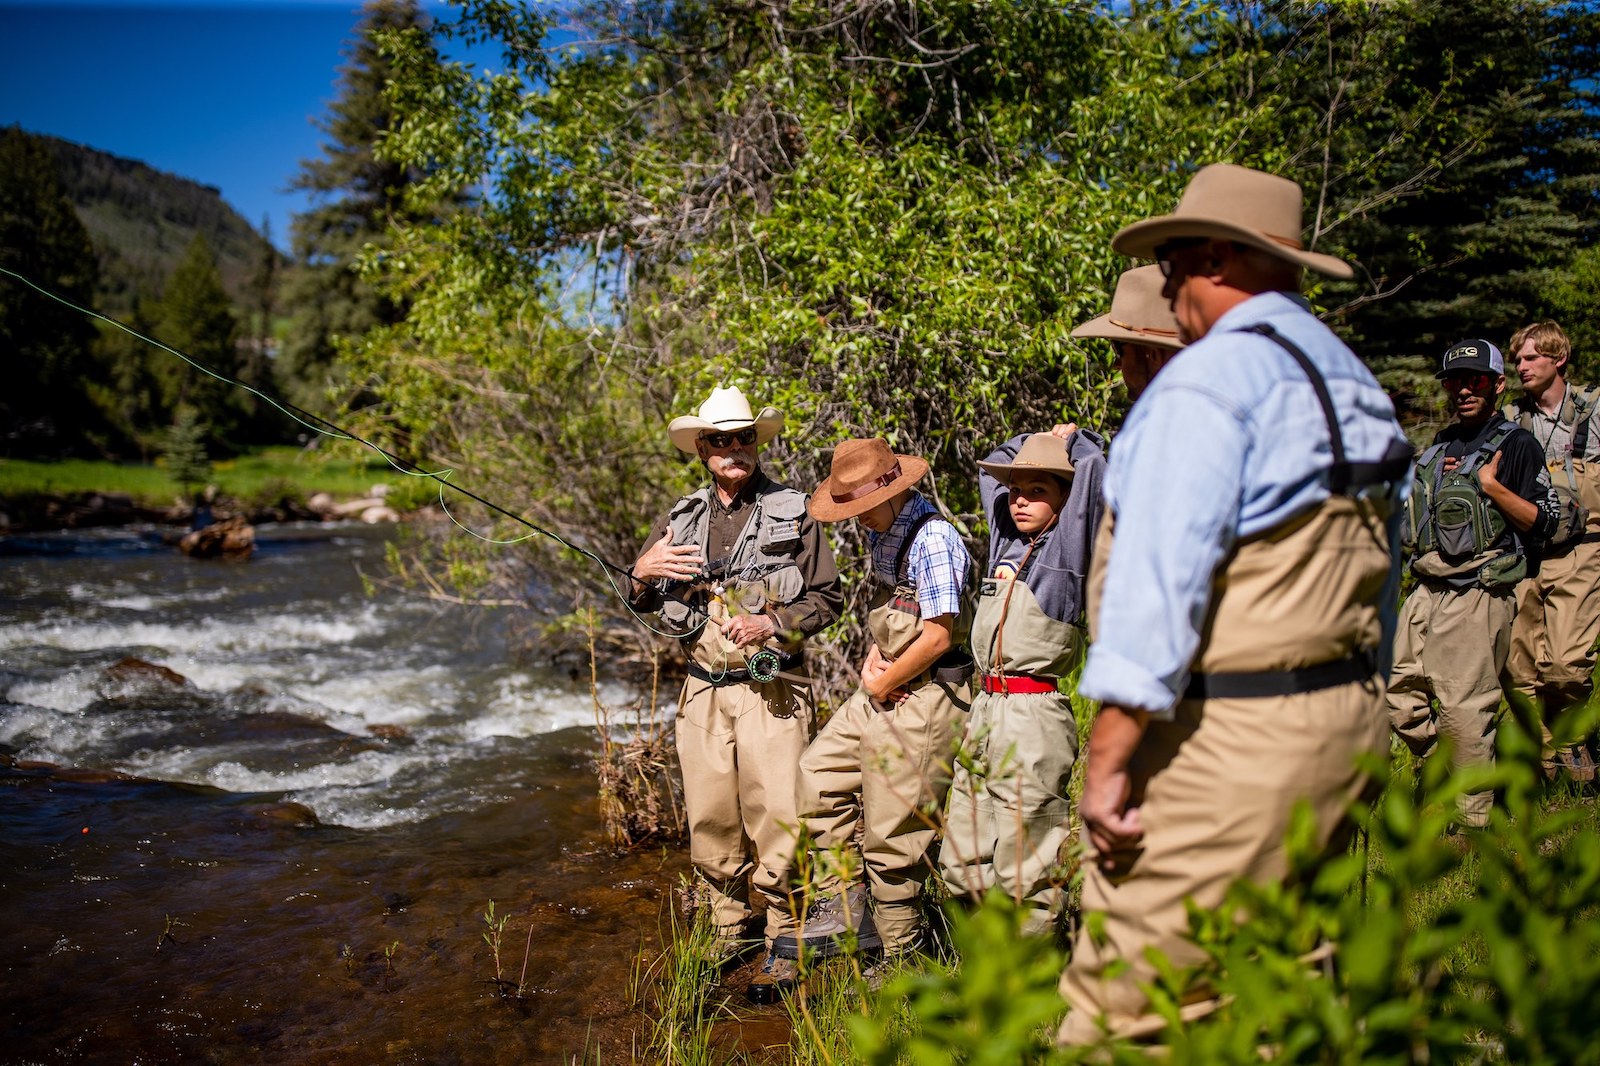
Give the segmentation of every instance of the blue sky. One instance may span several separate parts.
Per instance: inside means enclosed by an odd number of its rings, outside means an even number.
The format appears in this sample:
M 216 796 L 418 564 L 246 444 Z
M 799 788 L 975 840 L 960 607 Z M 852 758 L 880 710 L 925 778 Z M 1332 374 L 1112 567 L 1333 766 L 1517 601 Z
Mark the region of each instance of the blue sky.
M 155 168 L 219 188 L 224 198 L 255 227 L 269 217 L 274 242 L 287 249 L 291 214 L 308 206 L 305 194 L 287 190 L 301 160 L 318 156 L 324 137 L 314 124 L 336 97 L 339 69 L 360 18 L 360 3 L 347 0 L 267 0 L 131 2 L 124 0 L 18 3 L 0 0 L 0 124 L 55 136 L 143 162 Z M 448 19 L 448 9 L 431 3 L 424 6 Z

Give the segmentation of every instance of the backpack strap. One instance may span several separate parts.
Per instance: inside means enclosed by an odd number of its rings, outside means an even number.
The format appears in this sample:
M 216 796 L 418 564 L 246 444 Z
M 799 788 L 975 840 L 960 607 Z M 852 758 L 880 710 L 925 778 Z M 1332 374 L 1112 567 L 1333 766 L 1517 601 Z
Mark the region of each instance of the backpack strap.
M 899 549 L 895 560 L 894 569 L 896 585 L 904 583 L 909 554 L 914 542 L 924 526 L 933 521 L 942 518 L 937 511 L 931 511 L 914 520 Z
M 1589 442 L 1590 417 L 1594 409 L 1597 394 L 1600 390 L 1594 387 L 1582 391 L 1569 387 L 1569 394 L 1572 400 L 1575 416 L 1572 444 L 1569 460 L 1573 457 L 1582 458 Z
M 1275 342 L 1292 357 L 1312 384 L 1328 428 L 1333 460 L 1328 472 L 1329 491 L 1336 495 L 1348 495 L 1378 484 L 1396 484 L 1403 480 L 1410 470 L 1414 449 L 1400 441 L 1391 442 L 1383 458 L 1375 462 L 1350 462 L 1346 457 L 1344 444 L 1331 396 L 1325 378 L 1302 349 L 1267 323 L 1258 323 L 1240 332 L 1253 332 Z

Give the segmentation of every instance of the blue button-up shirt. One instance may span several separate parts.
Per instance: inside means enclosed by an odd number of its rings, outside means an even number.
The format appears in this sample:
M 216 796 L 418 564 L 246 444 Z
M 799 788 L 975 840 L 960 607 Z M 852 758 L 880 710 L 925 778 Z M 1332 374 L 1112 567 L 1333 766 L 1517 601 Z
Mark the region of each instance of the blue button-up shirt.
M 923 526 L 906 557 L 907 580 L 914 585 L 920 614 L 924 619 L 959 614 L 971 559 L 957 531 L 948 521 L 936 520 Z M 896 580 L 894 569 L 896 557 L 911 525 L 922 515 L 936 512 L 936 507 L 914 490 L 887 532 L 880 534 L 868 531 L 874 573 L 886 583 L 893 584 Z
M 1238 539 L 1272 529 L 1328 498 L 1325 474 L 1333 459 L 1326 420 L 1309 379 L 1288 353 L 1269 338 L 1238 331 L 1263 321 L 1300 346 L 1326 378 L 1350 461 L 1378 461 L 1392 441 L 1404 439 L 1389 399 L 1367 367 L 1294 296 L 1276 292 L 1255 295 L 1218 318 L 1207 335 L 1182 351 L 1159 374 L 1134 407 L 1112 450 L 1104 492 L 1117 523 L 1095 634 L 1078 690 L 1082 695 L 1168 717 L 1186 686 L 1212 592 L 1213 575 Z M 1389 528 L 1393 567 L 1385 598 L 1383 659 L 1388 657 L 1398 585 L 1398 506 Z

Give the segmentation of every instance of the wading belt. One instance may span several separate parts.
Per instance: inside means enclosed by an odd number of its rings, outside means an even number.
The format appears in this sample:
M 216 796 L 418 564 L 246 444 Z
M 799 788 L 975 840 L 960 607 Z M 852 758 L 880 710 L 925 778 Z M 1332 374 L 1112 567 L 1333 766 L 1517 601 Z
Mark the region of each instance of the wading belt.
M 1348 658 L 1291 670 L 1254 672 L 1193 674 L 1184 695 L 1185 700 L 1267 698 L 1302 694 L 1368 680 L 1376 673 L 1375 656 L 1369 651 L 1360 651 Z
M 716 686 L 741 683 L 764 683 L 752 677 L 749 668 L 739 668 L 712 672 L 690 658 L 687 664 L 687 669 L 690 676 Z M 803 651 L 779 654 L 779 671 L 775 677 L 794 682 L 809 683 L 809 677 L 788 674 L 783 672 L 804 664 L 805 656 Z
M 1546 558 L 1558 558 L 1573 550 L 1578 544 L 1600 543 L 1600 532 L 1588 532 L 1570 541 L 1557 548 L 1551 548 L 1547 546 L 1542 555 Z
M 983 689 L 984 693 L 1009 695 L 1055 693 L 1059 691 L 1058 682 L 1056 678 L 1016 673 L 986 674 L 983 678 Z

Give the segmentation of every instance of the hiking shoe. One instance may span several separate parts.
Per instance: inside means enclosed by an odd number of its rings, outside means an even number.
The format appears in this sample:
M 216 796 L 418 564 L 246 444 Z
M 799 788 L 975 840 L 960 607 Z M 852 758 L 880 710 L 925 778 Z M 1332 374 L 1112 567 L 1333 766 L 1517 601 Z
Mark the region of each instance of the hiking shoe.
M 1581 783 L 1590 783 L 1596 779 L 1596 766 L 1586 747 L 1582 745 L 1577 745 L 1558 753 L 1558 759 L 1562 768 L 1573 781 Z
M 798 975 L 798 967 L 795 961 L 769 951 L 756 975 L 752 979 L 747 989 L 747 998 L 752 1004 L 765 1005 L 775 1003 L 794 990 Z
M 809 955 L 819 958 L 829 958 L 848 951 L 852 938 L 858 951 L 872 951 L 880 948 L 882 943 L 867 905 L 866 887 L 858 884 L 850 887 L 842 893 L 831 895 L 815 903 L 803 920 L 798 935 L 791 934 L 775 937 L 771 953 L 790 959 L 799 958 L 802 947 Z

